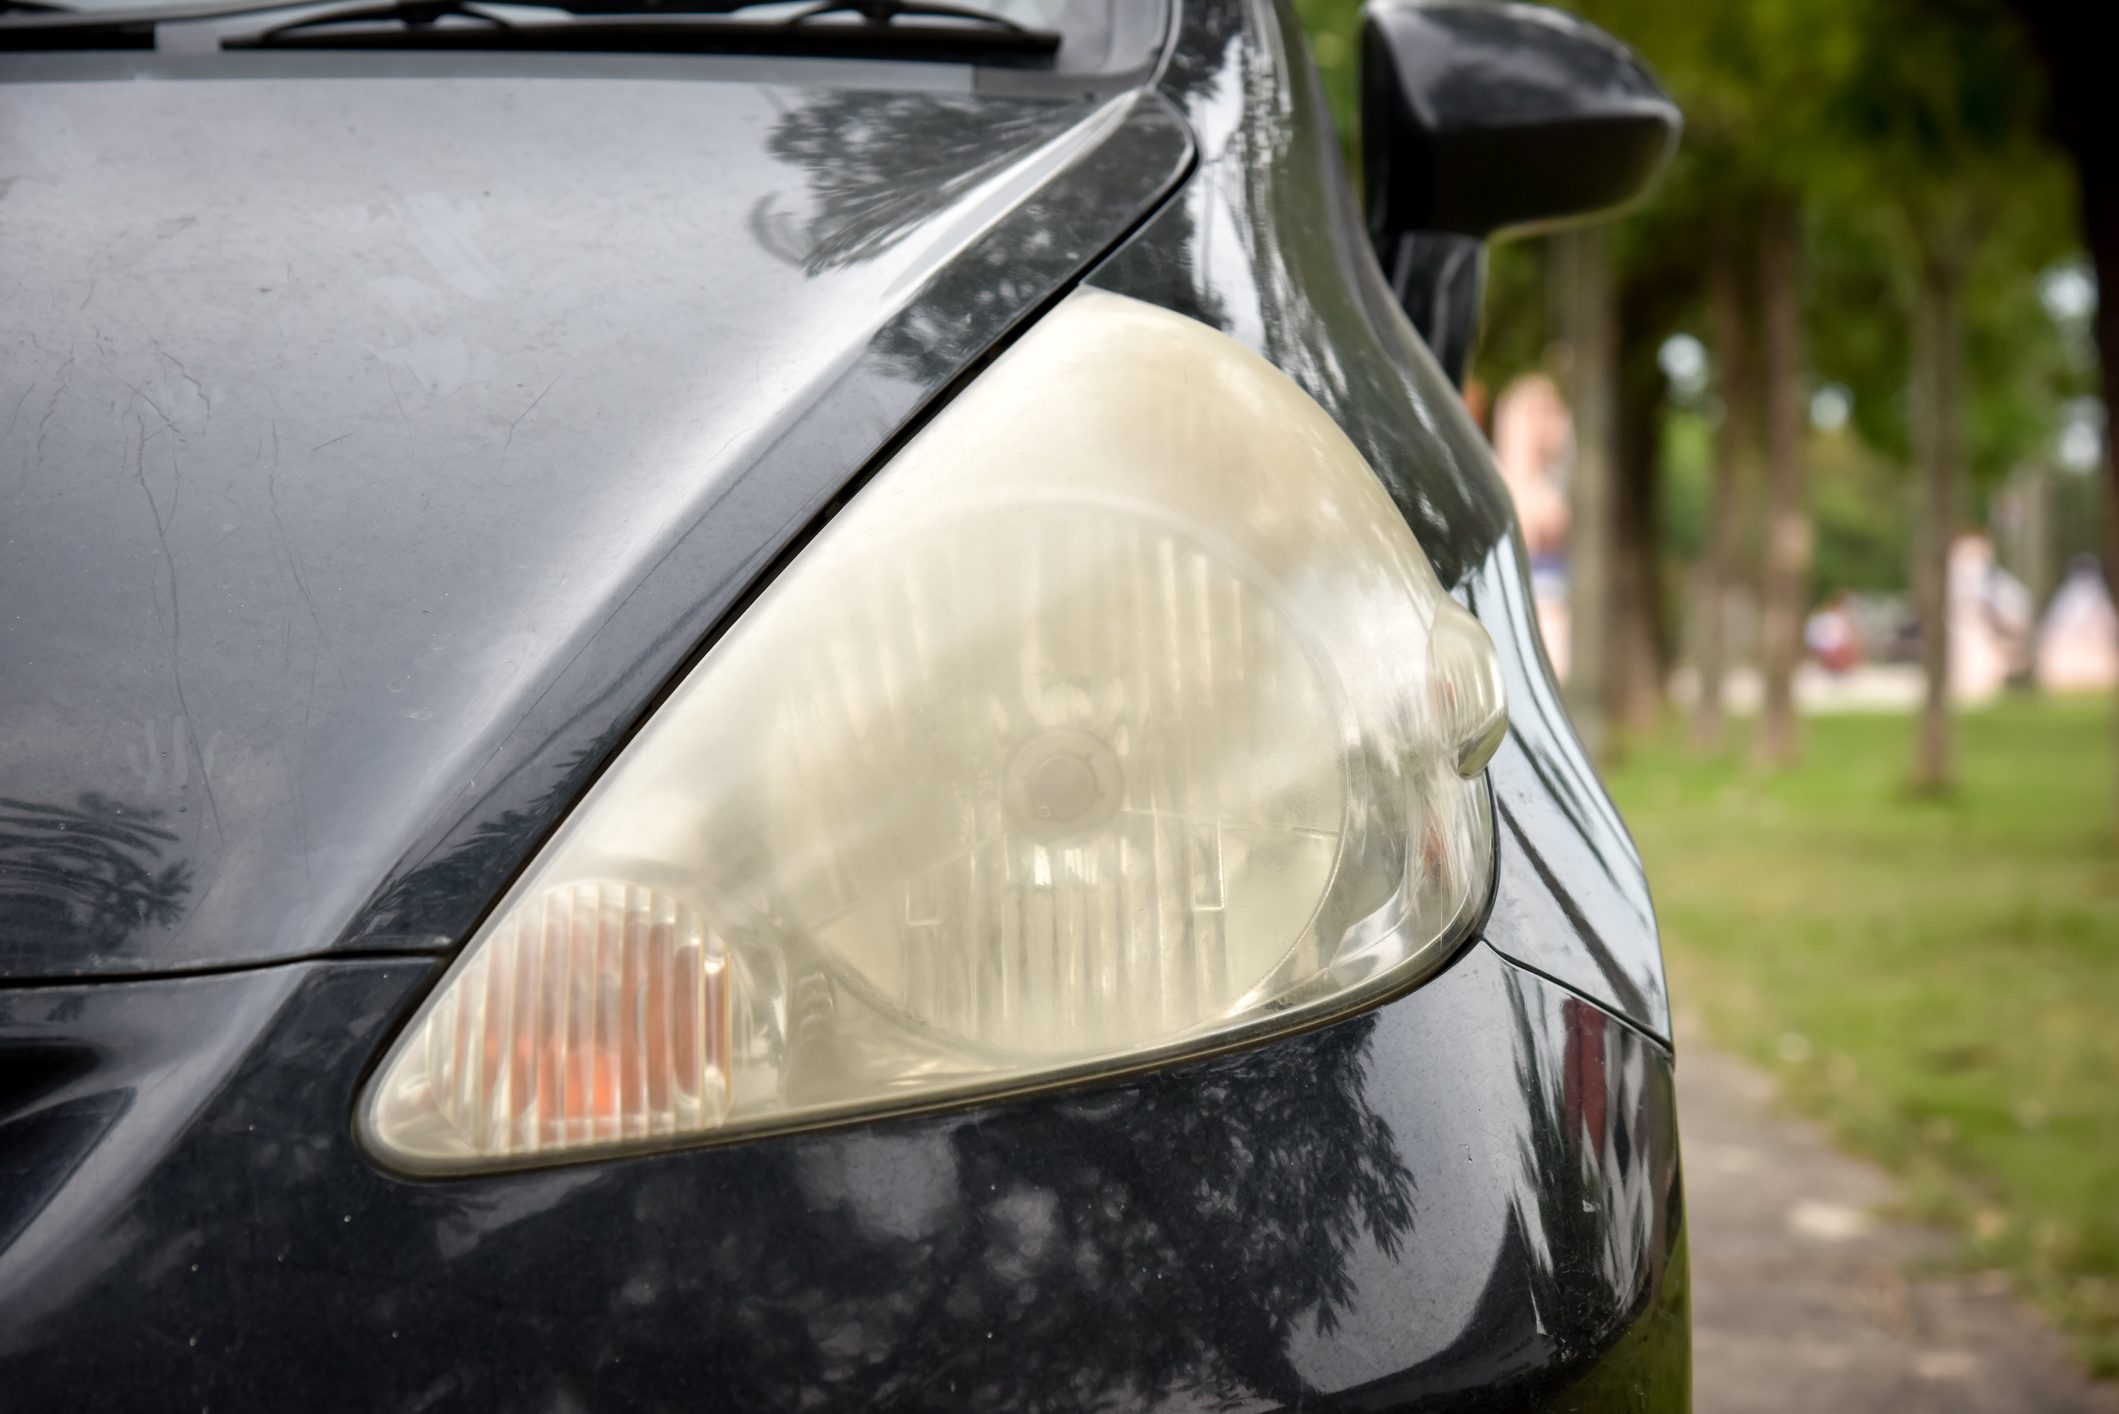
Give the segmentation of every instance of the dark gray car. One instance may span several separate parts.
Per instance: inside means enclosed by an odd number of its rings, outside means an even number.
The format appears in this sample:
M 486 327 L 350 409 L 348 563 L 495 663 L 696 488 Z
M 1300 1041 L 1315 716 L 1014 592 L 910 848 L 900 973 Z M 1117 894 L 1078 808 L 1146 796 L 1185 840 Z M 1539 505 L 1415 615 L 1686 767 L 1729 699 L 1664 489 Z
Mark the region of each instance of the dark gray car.
M 1641 863 L 1569 729 L 1539 647 L 1511 511 L 1460 398 L 1487 236 L 1630 200 L 1667 156 L 1676 116 L 1625 50 L 1578 24 L 1520 6 L 1376 4 L 1365 30 L 1365 218 L 1290 15 L 1242 0 L 1031 0 L 971 6 L 408 0 L 71 10 L 14 1 L 0 11 L 0 1408 L 1680 1408 L 1690 1399 L 1685 1247 L 1666 993 Z

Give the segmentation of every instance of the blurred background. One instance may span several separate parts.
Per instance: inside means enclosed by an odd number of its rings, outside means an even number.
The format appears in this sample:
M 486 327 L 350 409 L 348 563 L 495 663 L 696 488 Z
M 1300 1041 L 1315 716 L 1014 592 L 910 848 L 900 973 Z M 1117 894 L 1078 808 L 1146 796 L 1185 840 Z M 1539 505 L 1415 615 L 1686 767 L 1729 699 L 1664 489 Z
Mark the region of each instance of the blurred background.
M 2028 1297 L 2065 1335 L 2080 1370 L 2119 1376 L 2119 754 L 2114 748 L 2119 645 L 2105 363 L 2119 363 L 2119 319 L 2099 311 L 2099 274 L 2119 282 L 2119 131 L 2095 23 L 2103 7 L 2001 0 L 1586 1 L 1567 7 L 1635 47 L 1683 107 L 1688 129 L 1670 176 L 1649 205 L 1615 224 L 1498 246 L 1466 402 L 1490 436 L 1522 521 L 1550 656 L 1649 865 L 1681 1013 L 1707 1039 L 1771 1073 L 1779 1100 L 1897 1178 L 1890 1204 L 1949 1237 L 1925 1258 Z M 1298 0 L 1349 155 L 1358 147 L 1359 15 L 1356 0 Z

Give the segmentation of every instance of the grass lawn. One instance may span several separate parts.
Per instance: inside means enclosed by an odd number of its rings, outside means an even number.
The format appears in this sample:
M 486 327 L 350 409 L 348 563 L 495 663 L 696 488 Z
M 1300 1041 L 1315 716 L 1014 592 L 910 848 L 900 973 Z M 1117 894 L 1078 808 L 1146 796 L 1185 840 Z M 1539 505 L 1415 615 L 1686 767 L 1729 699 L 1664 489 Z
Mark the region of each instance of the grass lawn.
M 1776 1072 L 1789 1104 L 1823 1121 L 1844 1145 L 1902 1176 L 1910 1215 L 1959 1232 L 1966 1264 L 2003 1269 L 2074 1334 L 2093 1369 L 2119 1375 L 2119 845 L 2113 836 L 2113 733 L 2105 703 L 2020 703 L 1961 719 L 1962 787 L 1950 802 L 1909 799 L 1903 790 L 1913 725 L 1907 717 L 1828 717 L 1807 722 L 1807 758 L 1794 772 L 1770 777 L 1742 760 L 1700 761 L 1678 739 L 1641 745 L 1608 778 L 1648 865 L 1679 1005 L 1699 1013 L 1714 1039 Z

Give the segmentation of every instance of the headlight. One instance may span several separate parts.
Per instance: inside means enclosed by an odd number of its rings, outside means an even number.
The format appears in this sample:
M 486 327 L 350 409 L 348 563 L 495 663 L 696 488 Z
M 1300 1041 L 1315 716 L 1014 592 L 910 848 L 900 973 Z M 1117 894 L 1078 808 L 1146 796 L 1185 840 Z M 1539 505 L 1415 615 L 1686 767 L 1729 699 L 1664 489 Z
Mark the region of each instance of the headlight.
M 1350 441 L 1294 383 L 1231 339 L 1183 317 L 1111 294 L 1082 292 L 1060 304 L 903 449 L 730 629 L 608 770 L 470 944 L 385 1058 L 361 1111 L 367 1141 L 392 1164 L 420 1172 L 467 1171 L 814 1125 L 1161 1062 L 1345 1012 L 1439 966 L 1484 901 L 1493 830 L 1480 772 L 1504 725 L 1498 664 L 1484 630 L 1446 596 L 1401 516 Z

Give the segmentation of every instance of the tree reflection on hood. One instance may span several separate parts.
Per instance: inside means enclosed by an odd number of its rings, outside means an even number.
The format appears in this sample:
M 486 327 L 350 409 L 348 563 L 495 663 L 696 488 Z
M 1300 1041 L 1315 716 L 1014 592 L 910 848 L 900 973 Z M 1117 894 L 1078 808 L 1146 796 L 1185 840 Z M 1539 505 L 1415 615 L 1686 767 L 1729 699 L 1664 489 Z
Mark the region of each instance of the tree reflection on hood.
M 625 1289 L 656 1296 L 624 1321 L 623 1349 L 639 1350 L 639 1317 L 677 1324 L 665 1333 L 673 1345 L 715 1345 L 723 1396 L 739 1407 L 806 1407 L 858 1392 L 874 1407 L 1081 1409 L 1295 1400 L 1310 1392 L 1286 1352 L 1299 1325 L 1329 1331 L 1352 1298 L 1347 1259 L 1364 1239 L 1393 1254 L 1412 1229 L 1414 1178 L 1364 1092 L 1371 1017 L 1066 1104 L 1013 1107 L 748 1149 L 708 1208 L 690 1179 L 668 1170 L 643 1190 L 639 1220 L 673 1237 Z

